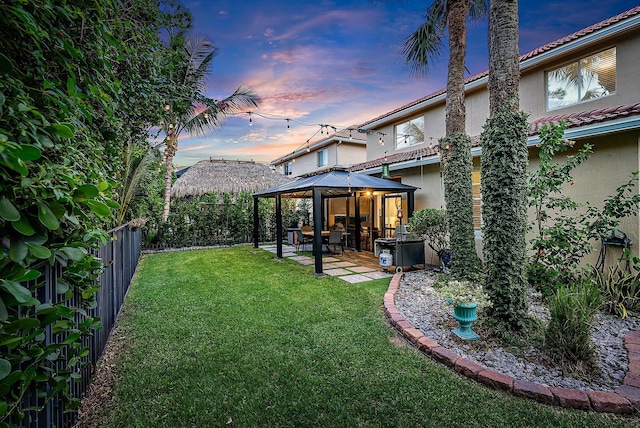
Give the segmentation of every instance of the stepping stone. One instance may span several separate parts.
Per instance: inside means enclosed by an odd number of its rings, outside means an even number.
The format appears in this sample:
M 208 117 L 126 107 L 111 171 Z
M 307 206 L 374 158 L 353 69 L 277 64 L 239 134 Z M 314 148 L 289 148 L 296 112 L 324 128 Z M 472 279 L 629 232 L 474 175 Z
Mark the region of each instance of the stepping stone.
M 371 278 L 365 276 L 360 274 L 357 274 L 353 275 L 348 275 L 340 276 L 339 279 L 343 280 L 349 283 L 358 283 L 362 282 L 371 281 Z
M 334 276 L 345 275 L 353 273 L 345 269 L 339 268 L 336 269 L 333 269 L 327 270 L 324 272 L 328 275 Z
M 379 271 L 374 271 L 376 272 L 367 272 L 362 274 L 372 279 L 377 279 L 388 278 L 393 276 L 392 274 Z

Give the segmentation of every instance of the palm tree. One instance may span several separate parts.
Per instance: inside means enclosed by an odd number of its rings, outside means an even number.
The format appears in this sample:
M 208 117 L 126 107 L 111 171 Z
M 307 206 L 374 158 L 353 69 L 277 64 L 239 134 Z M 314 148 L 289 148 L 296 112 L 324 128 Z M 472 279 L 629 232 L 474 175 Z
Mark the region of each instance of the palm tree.
M 448 218 L 451 235 L 452 271 L 464 275 L 469 275 L 477 268 L 478 258 L 476 253 L 473 221 L 472 170 L 471 139 L 466 135 L 465 121 L 466 117 L 464 86 L 464 79 L 466 48 L 466 19 L 468 15 L 475 19 L 486 15 L 486 0 L 435 0 L 425 12 L 425 22 L 411 35 L 405 41 L 401 52 L 405 59 L 405 63 L 410 64 L 415 73 L 424 73 L 435 60 L 443 46 L 446 27 L 449 35 L 449 55 L 445 115 L 445 137 L 439 141 L 441 149 L 446 202 L 449 213 Z
M 482 186 L 484 215 L 483 238 L 483 250 L 485 266 L 485 288 L 492 303 L 490 310 L 491 320 L 509 330 L 523 328 L 527 310 L 524 270 L 526 259 L 527 204 L 526 168 L 528 159 L 527 146 L 528 123 L 526 114 L 519 112 L 519 82 L 518 7 L 517 0 L 490 0 L 489 15 L 489 45 L 490 62 L 488 84 L 490 107 L 490 116 L 482 134 Z
M 166 105 L 161 127 L 166 136 L 166 146 L 164 154 L 164 162 L 166 166 L 164 196 L 163 221 L 167 220 L 170 208 L 170 196 L 173 172 L 173 160 L 178 148 L 178 138 L 184 131 L 195 136 L 204 135 L 220 127 L 228 116 L 257 107 L 259 99 L 252 89 L 240 86 L 231 96 L 221 100 L 215 100 L 205 96 L 207 77 L 210 72 L 211 62 L 218 51 L 211 42 L 202 37 L 192 39 L 186 38 L 184 32 L 170 35 L 168 62 L 169 74 L 167 84 L 168 101 Z

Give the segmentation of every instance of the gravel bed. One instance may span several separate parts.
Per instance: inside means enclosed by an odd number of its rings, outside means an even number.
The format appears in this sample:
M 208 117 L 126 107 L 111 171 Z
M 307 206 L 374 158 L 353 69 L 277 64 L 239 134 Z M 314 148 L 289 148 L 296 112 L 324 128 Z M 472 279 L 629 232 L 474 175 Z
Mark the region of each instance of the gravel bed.
M 395 303 L 402 316 L 427 337 L 462 356 L 488 368 L 507 375 L 517 380 L 525 380 L 549 386 L 563 387 L 587 391 L 593 390 L 612 391 L 622 384 L 628 365 L 628 357 L 623 341 L 628 332 L 640 328 L 640 318 L 628 317 L 623 320 L 614 316 L 602 313 L 596 315 L 591 330 L 591 339 L 596 349 L 598 370 L 591 372 L 588 378 L 573 377 L 556 365 L 542 352 L 534 348 L 519 350 L 517 356 L 503 348 L 484 342 L 482 338 L 471 345 L 455 337 L 450 330 L 458 325 L 452 317 L 452 309 L 432 286 L 438 272 L 427 270 L 405 272 L 395 297 Z M 541 302 L 541 296 L 532 291 L 529 296 L 529 313 L 546 322 L 549 318 L 548 310 Z

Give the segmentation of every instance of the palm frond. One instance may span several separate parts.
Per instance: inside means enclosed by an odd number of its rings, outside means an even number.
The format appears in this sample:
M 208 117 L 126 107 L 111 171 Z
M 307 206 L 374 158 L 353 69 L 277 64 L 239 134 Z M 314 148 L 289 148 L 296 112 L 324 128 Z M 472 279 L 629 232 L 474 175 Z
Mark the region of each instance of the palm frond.
M 425 22 L 412 34 L 404 39 L 401 49 L 401 55 L 404 59 L 405 64 L 411 71 L 417 75 L 422 75 L 427 73 L 432 63 L 439 58 L 444 41 L 446 24 L 446 1 L 442 0 L 438 0 L 433 2 L 431 6 L 425 11 Z
M 469 5 L 469 9 L 468 14 L 472 21 L 476 21 L 484 19 L 488 16 L 488 7 L 487 0 L 471 0 Z
M 222 126 L 225 119 L 230 116 L 247 110 L 257 108 L 259 103 L 259 98 L 255 92 L 249 87 L 241 86 L 230 96 L 220 101 L 215 101 L 205 97 L 197 99 L 201 107 L 196 110 L 201 110 L 198 114 L 194 114 L 192 118 L 185 122 L 185 128 L 194 135 L 203 135 Z

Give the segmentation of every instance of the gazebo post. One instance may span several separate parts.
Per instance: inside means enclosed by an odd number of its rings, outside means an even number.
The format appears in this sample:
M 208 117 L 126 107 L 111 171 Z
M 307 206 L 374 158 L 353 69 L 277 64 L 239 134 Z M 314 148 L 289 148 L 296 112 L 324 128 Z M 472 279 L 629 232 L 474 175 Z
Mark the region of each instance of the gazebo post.
M 355 234 L 354 238 L 355 242 L 355 251 L 360 253 L 361 249 L 361 241 L 360 243 L 361 227 L 360 200 L 360 193 L 354 191 L 355 202 L 354 200 L 355 212 Z
M 258 248 L 259 244 L 259 208 L 258 206 L 259 202 L 259 198 L 255 196 L 253 198 L 254 203 L 253 206 L 253 230 L 254 248 Z
M 413 215 L 415 207 L 414 208 L 414 204 L 415 194 L 414 196 L 415 191 L 411 191 L 407 192 L 407 208 L 408 212 L 407 214 L 407 218 L 411 218 Z
M 276 256 L 279 260 L 283 257 L 282 244 L 282 233 L 283 229 L 282 224 L 282 213 L 281 211 L 282 207 L 281 198 L 281 194 L 276 194 L 276 208 L 275 206 L 276 213 L 276 239 L 277 251 Z
M 320 189 L 314 187 L 312 191 L 313 206 L 314 234 L 314 240 L 313 245 L 315 252 L 315 276 L 323 276 L 322 255 L 322 198 Z

